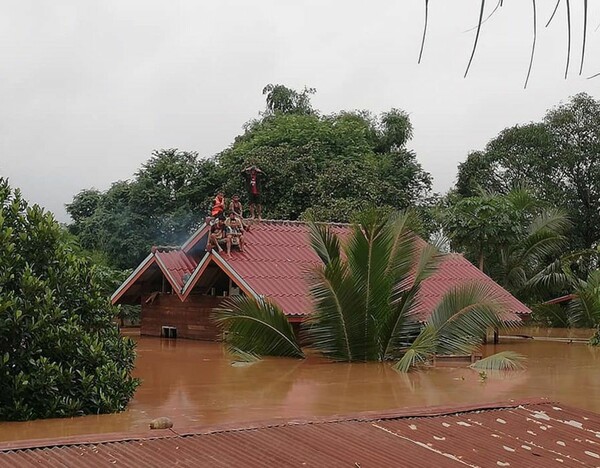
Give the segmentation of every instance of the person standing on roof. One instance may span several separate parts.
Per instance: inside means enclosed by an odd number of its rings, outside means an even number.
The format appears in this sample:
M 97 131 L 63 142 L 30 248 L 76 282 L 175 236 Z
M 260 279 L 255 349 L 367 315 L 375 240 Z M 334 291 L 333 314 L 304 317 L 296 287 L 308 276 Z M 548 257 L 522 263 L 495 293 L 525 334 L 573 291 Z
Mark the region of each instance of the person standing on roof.
M 250 214 L 252 218 L 255 218 L 255 206 L 256 208 L 256 213 L 260 221 L 261 217 L 261 201 L 260 197 L 261 193 L 261 185 L 262 179 L 265 175 L 261 169 L 254 165 L 253 165 L 242 170 L 242 174 L 244 174 L 246 178 L 246 183 L 250 202 L 249 204 Z
M 211 210 L 211 215 L 213 218 L 217 218 L 222 215 L 224 214 L 225 208 L 225 201 L 223 192 L 219 191 L 221 192 L 218 192 L 214 200 L 213 201 L 213 206 Z

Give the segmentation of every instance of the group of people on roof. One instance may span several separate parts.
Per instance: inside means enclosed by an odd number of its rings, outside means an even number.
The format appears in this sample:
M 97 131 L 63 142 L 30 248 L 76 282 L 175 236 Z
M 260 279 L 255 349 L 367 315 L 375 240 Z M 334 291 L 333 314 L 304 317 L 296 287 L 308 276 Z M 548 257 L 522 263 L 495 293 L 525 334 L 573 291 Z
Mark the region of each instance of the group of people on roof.
M 206 250 L 209 251 L 216 249 L 222 253 L 224 245 L 226 249 L 227 257 L 231 259 L 231 250 L 232 246 L 238 246 L 240 252 L 244 252 L 244 234 L 250 230 L 250 223 L 244 220 L 243 211 L 243 207 L 239 195 L 234 195 L 229 204 L 226 216 L 226 200 L 223 192 L 219 191 L 216 196 L 211 207 L 211 213 L 210 222 L 211 226 Z M 250 214 L 251 218 L 255 219 L 255 211 L 260 221 L 261 217 L 261 203 L 260 196 L 261 192 L 260 183 L 264 174 L 262 170 L 255 166 L 250 166 L 241 171 L 246 177 L 249 200 Z

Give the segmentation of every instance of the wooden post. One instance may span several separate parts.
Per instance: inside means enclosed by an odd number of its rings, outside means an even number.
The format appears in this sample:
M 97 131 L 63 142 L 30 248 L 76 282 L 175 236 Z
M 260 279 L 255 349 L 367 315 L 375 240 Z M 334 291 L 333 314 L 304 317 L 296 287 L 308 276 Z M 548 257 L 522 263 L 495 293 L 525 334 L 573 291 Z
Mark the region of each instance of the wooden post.
M 493 342 L 494 344 L 498 344 L 499 342 L 499 333 L 498 328 L 494 328 L 494 335 Z

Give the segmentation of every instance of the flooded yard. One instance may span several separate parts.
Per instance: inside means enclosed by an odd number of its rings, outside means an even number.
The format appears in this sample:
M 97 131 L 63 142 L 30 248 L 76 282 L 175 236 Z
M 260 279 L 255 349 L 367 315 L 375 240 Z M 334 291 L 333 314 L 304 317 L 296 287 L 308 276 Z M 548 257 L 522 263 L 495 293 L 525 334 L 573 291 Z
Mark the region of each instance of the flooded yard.
M 525 340 L 506 341 L 499 345 L 486 345 L 484 353 L 488 354 L 507 349 L 514 350 L 528 356 L 527 370 L 481 379 L 478 372 L 465 368 L 441 368 L 404 375 L 397 374 L 388 364 L 349 364 L 331 363 L 316 356 L 303 360 L 272 358 L 247 366 L 235 366 L 220 344 L 185 340 L 165 340 L 141 336 L 138 340 L 138 356 L 135 374 L 143 380 L 127 411 L 119 414 L 13 423 L 0 423 L 0 441 L 56 437 L 104 432 L 145 431 L 151 418 L 170 416 L 176 428 L 278 418 L 302 418 L 374 410 L 433 405 L 487 402 L 542 396 L 600 413 L 600 350 L 578 343 Z M 555 331 L 527 329 L 522 333 L 544 337 L 561 334 Z M 590 336 L 575 332 L 572 336 Z

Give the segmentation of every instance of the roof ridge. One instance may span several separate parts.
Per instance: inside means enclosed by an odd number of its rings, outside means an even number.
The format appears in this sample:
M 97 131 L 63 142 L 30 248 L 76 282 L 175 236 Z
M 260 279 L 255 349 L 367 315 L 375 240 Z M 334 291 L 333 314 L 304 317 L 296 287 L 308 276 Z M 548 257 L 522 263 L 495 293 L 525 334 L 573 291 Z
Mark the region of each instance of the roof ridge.
M 275 219 L 261 219 L 257 224 L 263 223 L 280 225 L 278 224 L 302 225 L 315 224 L 320 225 L 324 225 L 346 227 L 350 227 L 355 224 L 349 223 L 336 222 L 322 221 L 311 221 L 297 220 Z

